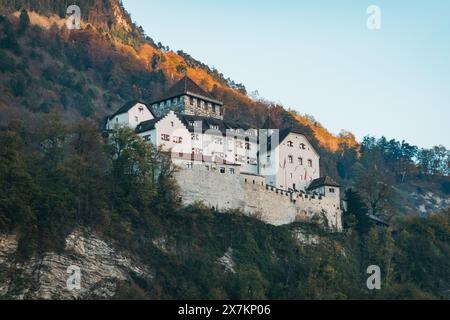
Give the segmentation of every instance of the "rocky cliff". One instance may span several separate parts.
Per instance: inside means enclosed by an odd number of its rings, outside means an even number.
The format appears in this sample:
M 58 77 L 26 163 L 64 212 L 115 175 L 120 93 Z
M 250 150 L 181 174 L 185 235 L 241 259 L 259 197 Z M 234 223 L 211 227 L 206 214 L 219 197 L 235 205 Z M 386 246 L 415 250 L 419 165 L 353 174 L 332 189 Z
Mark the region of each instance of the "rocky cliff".
M 0 298 L 13 299 L 80 299 L 95 298 L 100 299 L 113 297 L 120 282 L 129 280 L 132 274 L 150 281 L 153 277 L 151 271 L 141 263 L 116 250 L 107 242 L 101 239 L 96 235 L 85 230 L 76 230 L 67 237 L 65 251 L 61 253 L 47 252 L 24 263 L 16 261 L 17 239 L 15 235 L 0 235 Z M 79 270 L 79 289 L 77 285 L 75 270 Z

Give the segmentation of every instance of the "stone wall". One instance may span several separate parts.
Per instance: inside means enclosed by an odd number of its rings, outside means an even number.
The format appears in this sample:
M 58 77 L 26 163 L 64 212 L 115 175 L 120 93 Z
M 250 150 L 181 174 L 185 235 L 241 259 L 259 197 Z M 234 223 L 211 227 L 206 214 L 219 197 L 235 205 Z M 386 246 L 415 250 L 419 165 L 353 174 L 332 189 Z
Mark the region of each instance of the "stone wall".
M 163 101 L 152 105 L 152 109 L 158 117 L 162 117 L 168 113 L 169 111 L 173 111 L 177 113 L 184 113 L 184 114 L 201 116 L 214 118 L 223 120 L 223 115 L 224 107 L 221 105 L 207 101 L 197 97 L 193 97 L 193 102 L 191 105 L 191 98 L 187 95 L 182 96 L 174 98 Z
M 195 115 L 213 118 L 219 119 L 223 120 L 223 111 L 224 107 L 218 104 L 203 100 L 197 97 L 193 97 L 193 102 L 191 105 L 191 97 L 186 95 L 182 97 L 184 102 L 184 113 L 190 115 Z
M 188 204 L 200 201 L 217 210 L 239 209 L 248 214 L 256 217 L 270 224 L 277 225 L 289 224 L 295 221 L 303 221 L 308 222 L 316 219 L 326 224 L 331 228 L 338 231 L 342 230 L 340 199 L 332 197 L 322 197 L 299 193 L 290 193 L 265 184 L 264 177 L 251 175 L 241 174 L 237 171 L 233 174 L 214 171 L 207 171 L 203 169 L 204 166 L 199 165 L 189 169 L 182 169 L 175 175 L 182 191 L 183 201 Z

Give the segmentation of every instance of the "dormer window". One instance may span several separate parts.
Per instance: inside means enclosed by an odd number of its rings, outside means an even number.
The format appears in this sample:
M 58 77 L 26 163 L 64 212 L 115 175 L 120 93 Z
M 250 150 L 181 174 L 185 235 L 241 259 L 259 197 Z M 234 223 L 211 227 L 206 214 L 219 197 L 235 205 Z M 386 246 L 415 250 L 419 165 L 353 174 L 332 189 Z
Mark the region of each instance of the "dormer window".
M 217 130 L 219 130 L 219 126 L 217 125 L 210 125 L 210 129 Z

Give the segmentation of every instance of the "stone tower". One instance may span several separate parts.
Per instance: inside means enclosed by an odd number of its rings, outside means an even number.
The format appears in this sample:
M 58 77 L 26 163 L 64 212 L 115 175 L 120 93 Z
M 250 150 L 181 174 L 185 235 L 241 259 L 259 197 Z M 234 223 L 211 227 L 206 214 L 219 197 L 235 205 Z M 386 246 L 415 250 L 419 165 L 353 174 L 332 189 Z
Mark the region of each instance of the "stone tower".
M 166 114 L 171 110 L 175 112 L 191 115 L 195 115 L 214 118 L 223 120 L 224 108 L 223 103 L 215 99 L 208 93 L 199 86 L 191 79 L 187 75 L 171 87 L 168 91 L 155 101 L 151 103 L 151 107 L 157 116 L 160 117 Z

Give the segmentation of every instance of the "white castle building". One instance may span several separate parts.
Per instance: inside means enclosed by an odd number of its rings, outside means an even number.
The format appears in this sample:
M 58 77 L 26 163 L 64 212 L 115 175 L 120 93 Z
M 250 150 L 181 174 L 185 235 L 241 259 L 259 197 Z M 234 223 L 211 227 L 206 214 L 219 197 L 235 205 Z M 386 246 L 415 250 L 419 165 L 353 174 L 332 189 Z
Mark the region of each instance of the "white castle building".
M 342 230 L 342 214 L 339 185 L 329 177 L 320 177 L 320 156 L 302 133 L 288 128 L 281 130 L 270 128 L 258 129 L 244 128 L 223 120 L 224 110 L 223 103 L 213 98 L 189 78 L 185 76 L 161 97 L 149 105 L 141 101 L 133 101 L 126 104 L 106 120 L 106 129 L 111 130 L 118 126 L 129 126 L 143 139 L 172 153 L 172 160 L 179 168 L 176 177 L 181 189 L 183 200 L 187 204 L 200 201 L 218 210 L 239 209 L 268 223 L 279 225 L 300 221 L 318 220 L 335 230 Z

